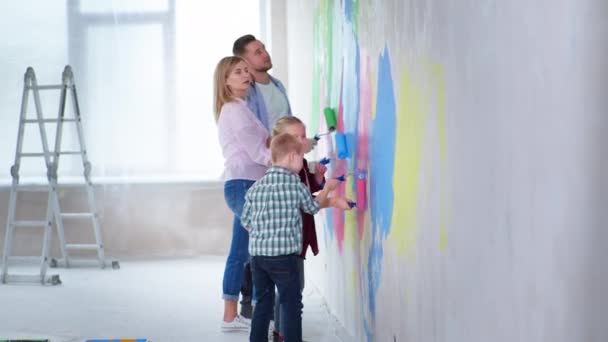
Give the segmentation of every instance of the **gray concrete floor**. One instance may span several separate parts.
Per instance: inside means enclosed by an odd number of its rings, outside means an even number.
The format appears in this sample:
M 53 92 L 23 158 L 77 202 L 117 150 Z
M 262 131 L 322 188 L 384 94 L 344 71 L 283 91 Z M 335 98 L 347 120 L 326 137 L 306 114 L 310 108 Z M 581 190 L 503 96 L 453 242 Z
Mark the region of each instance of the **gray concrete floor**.
M 248 341 L 248 333 L 221 333 L 220 326 L 223 308 L 221 297 L 221 283 L 225 257 L 210 256 L 190 259 L 143 261 L 122 261 L 120 271 L 85 268 L 50 270 L 60 274 L 63 284 L 59 286 L 21 285 L 14 284 L 0 285 L 0 338 L 48 338 L 53 342 L 83 341 L 89 338 L 146 338 L 153 342 Z M 340 342 L 334 335 L 335 321 L 328 313 L 322 299 L 313 285 L 307 282 L 304 297 L 303 323 L 304 339 L 311 342 Z

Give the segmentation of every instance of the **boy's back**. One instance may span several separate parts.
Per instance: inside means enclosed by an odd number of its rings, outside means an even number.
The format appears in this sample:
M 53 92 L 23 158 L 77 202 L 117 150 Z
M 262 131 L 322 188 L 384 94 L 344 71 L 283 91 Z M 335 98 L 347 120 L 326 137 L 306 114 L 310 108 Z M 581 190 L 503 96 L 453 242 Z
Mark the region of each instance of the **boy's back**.
M 247 193 L 245 205 L 241 217 L 243 226 L 249 228 L 249 253 L 253 256 L 257 255 L 272 256 L 295 254 L 301 252 L 302 244 L 302 219 L 300 210 L 313 214 L 317 213 L 320 209 L 319 203 L 313 198 L 308 188 L 301 181 L 299 176 L 288 169 L 281 167 L 271 167 L 262 178 L 255 183 Z

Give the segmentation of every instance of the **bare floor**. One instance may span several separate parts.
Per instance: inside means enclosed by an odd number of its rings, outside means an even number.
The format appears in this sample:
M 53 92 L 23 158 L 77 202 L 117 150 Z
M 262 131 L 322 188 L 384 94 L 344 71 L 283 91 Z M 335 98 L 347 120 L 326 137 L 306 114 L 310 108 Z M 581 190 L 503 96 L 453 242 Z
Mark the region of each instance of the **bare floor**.
M 248 341 L 248 333 L 221 333 L 220 328 L 223 306 L 221 298 L 221 283 L 225 257 L 210 256 L 190 259 L 143 261 L 122 261 L 120 270 L 102 270 L 93 268 L 59 269 L 50 271 L 60 274 L 63 284 L 59 286 L 21 285 L 14 284 L 0 285 L 0 338 L 48 338 L 53 342 L 84 341 L 91 338 L 146 338 L 153 342 Z M 303 320 L 304 340 L 312 342 L 339 342 L 334 333 L 334 321 L 328 313 L 322 299 L 313 285 L 307 282 L 304 297 L 304 309 Z

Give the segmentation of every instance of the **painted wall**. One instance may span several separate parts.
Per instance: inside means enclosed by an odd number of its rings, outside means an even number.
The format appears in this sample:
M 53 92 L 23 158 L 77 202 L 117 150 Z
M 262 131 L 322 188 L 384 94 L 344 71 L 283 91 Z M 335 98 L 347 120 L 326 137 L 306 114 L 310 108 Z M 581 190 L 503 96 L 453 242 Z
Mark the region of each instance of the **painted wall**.
M 367 341 L 607 341 L 608 285 L 607 263 L 608 136 L 604 133 L 608 125 L 608 59 L 604 57 L 608 47 L 608 2 L 602 0 L 512 1 L 329 0 L 287 3 L 289 89 L 295 113 L 307 120 L 309 135 L 327 130 L 322 111 L 328 106 L 338 112 L 338 131 L 346 135 L 348 144 L 347 159 L 332 161 L 332 169 L 352 174 L 339 192 L 353 199 L 362 198 L 354 180 L 361 172 L 367 175 L 365 207 L 346 213 L 326 211 L 320 218 L 321 255 L 307 260 L 307 275 L 322 289 L 330 309 L 343 325 L 346 338 Z M 313 157 L 337 156 L 334 136 L 322 140 Z

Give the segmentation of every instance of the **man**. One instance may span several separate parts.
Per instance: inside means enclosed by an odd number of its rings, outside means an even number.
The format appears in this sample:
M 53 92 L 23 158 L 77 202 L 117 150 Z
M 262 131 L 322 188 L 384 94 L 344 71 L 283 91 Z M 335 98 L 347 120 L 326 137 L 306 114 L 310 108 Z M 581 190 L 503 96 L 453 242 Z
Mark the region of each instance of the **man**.
M 286 89 L 280 80 L 270 75 L 268 72 L 273 66 L 271 57 L 266 49 L 264 44 L 251 34 L 247 34 L 237 39 L 233 44 L 233 55 L 241 57 L 250 65 L 249 71 L 253 79 L 247 98 L 247 105 L 265 127 L 271 132 L 275 122 L 280 118 L 284 116 L 291 116 L 292 112 Z M 252 318 L 252 308 L 251 304 L 252 296 L 252 277 L 249 263 L 246 263 L 243 283 L 241 291 L 242 295 L 241 308 L 241 316 L 248 318 Z M 309 145 L 304 152 L 310 152 L 318 142 L 314 139 L 309 139 Z
M 263 43 L 257 39 L 252 35 L 244 35 L 236 40 L 233 45 L 233 55 L 243 57 L 250 66 L 250 72 L 254 81 L 250 89 L 247 99 L 247 105 L 270 132 L 276 120 L 284 116 L 291 116 L 292 114 L 287 92 L 281 81 L 271 76 L 268 72 L 272 67 L 272 60 Z
M 250 74 L 254 78 L 247 97 L 247 102 L 248 106 L 256 115 L 262 124 L 271 132 L 274 123 L 280 118 L 284 116 L 292 116 L 291 109 L 286 89 L 280 80 L 271 76 L 268 72 L 272 67 L 272 60 L 263 43 L 254 36 L 250 34 L 241 37 L 236 40 L 233 45 L 233 54 L 246 60 L 250 67 Z M 252 318 L 252 308 L 251 304 L 252 296 L 252 277 L 249 263 L 247 263 L 245 269 L 245 274 L 242 287 L 241 316 L 248 318 Z

